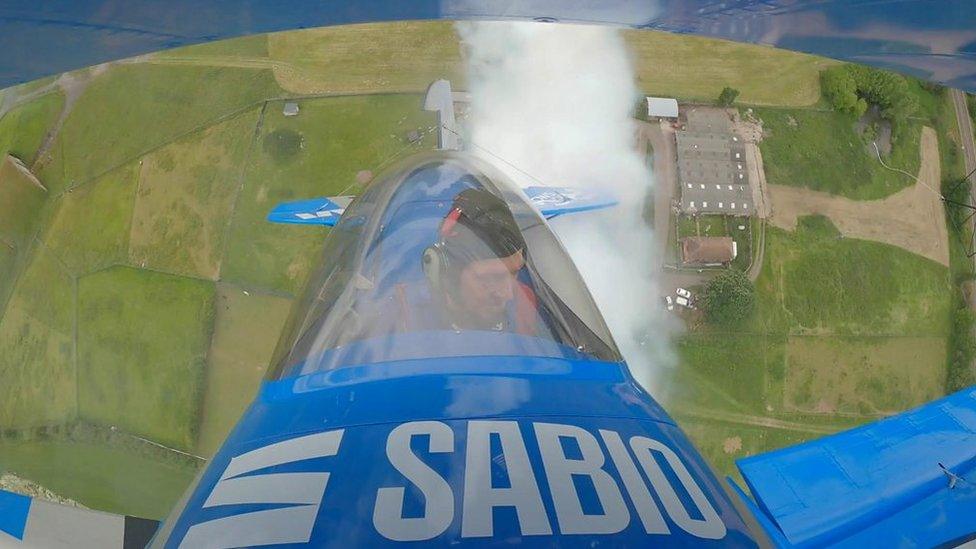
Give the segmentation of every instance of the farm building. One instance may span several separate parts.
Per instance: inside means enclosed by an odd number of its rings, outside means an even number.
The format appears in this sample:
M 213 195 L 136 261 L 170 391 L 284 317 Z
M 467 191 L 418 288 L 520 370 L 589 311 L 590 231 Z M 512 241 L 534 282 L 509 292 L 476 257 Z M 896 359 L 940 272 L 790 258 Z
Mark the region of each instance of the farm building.
M 687 114 L 686 130 L 676 133 L 679 184 L 681 188 L 681 211 L 691 215 L 706 213 L 743 216 L 751 215 L 756 211 L 746 165 L 744 142 L 732 132 L 730 120 L 724 111 L 691 109 Z
M 681 240 L 682 262 L 687 265 L 705 266 L 718 265 L 724 265 L 729 263 L 737 256 L 737 245 L 731 237 L 686 237 Z
M 657 118 L 678 119 L 679 112 L 677 100 L 672 98 L 646 97 L 647 113 L 649 118 Z
M 299 105 L 294 102 L 288 102 L 284 104 L 283 113 L 284 116 L 295 116 L 299 114 Z

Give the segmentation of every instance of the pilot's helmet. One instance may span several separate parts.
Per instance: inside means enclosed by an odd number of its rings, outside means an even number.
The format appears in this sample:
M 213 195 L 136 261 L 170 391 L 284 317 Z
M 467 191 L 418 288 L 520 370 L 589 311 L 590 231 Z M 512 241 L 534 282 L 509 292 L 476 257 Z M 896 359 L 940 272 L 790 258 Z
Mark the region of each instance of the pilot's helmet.
M 423 258 L 424 270 L 434 285 L 449 291 L 453 289 L 459 274 L 467 264 L 480 259 L 507 258 L 519 252 L 525 254 L 526 245 L 520 229 L 511 211 L 505 201 L 489 191 L 478 188 L 470 188 L 463 191 L 456 196 L 451 209 L 440 225 L 437 243 L 425 250 Z

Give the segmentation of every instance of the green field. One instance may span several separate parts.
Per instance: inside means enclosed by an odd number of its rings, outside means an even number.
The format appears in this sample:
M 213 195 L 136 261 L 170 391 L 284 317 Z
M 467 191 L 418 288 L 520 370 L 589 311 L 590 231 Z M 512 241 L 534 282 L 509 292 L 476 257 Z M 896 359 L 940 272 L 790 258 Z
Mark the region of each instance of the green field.
M 156 270 L 214 280 L 219 278 L 222 255 L 230 218 L 241 182 L 242 167 L 246 162 L 260 109 L 254 109 L 192 136 L 161 148 L 140 161 L 140 181 L 134 209 L 129 254 L 132 264 Z
M 740 413 L 763 414 L 768 404 L 779 408 L 779 400 L 773 387 L 781 385 L 785 360 L 785 337 L 780 335 L 722 334 L 707 334 L 691 334 L 678 341 L 677 349 L 681 366 L 676 373 L 676 384 L 678 394 L 672 396 L 676 409 L 695 408 L 701 407 L 733 410 Z
M 764 332 L 779 333 L 869 335 L 920 335 L 945 336 L 949 330 L 952 287 L 948 270 L 939 264 L 895 247 L 874 242 L 841 238 L 828 219 L 821 217 L 802 217 L 795 233 L 767 227 L 765 265 L 756 283 L 759 297 L 759 308 L 753 328 Z
M 0 403 L 0 428 L 19 428 L 62 423 L 76 418 L 77 398 L 73 357 L 74 281 L 54 256 L 45 249 L 34 254 L 30 264 L 16 286 L 0 323 Z
M 206 391 L 203 403 L 203 412 L 196 453 L 203 456 L 213 455 L 254 397 L 271 359 L 278 337 L 278 332 L 267 328 L 271 326 L 283 326 L 290 309 L 292 300 L 249 292 L 233 286 L 221 284 L 218 288 L 215 304 L 216 312 L 216 324 L 211 346 L 205 386 Z
M 283 117 L 280 102 L 269 103 L 263 120 L 262 129 L 248 165 L 242 191 L 235 211 L 227 250 L 224 257 L 222 278 L 245 287 L 255 287 L 294 295 L 300 290 L 309 271 L 321 252 L 324 231 L 314 226 L 270 225 L 265 219 L 268 212 L 279 202 L 346 193 L 355 194 L 359 189 L 356 178 L 358 172 L 366 170 L 375 172 L 391 160 L 433 146 L 433 136 L 427 135 L 421 143 L 414 145 L 407 142 L 405 135 L 408 130 L 429 127 L 436 124 L 433 114 L 420 109 L 422 97 L 418 95 L 372 95 L 366 96 L 326 98 L 300 102 L 301 113 L 295 117 Z
M 9 162 L 0 156 L 0 311 L 16 278 L 16 270 L 29 247 L 39 222 L 40 212 L 47 194 L 34 184 Z
M 133 205 L 139 172 L 137 164 L 130 164 L 107 174 L 62 196 L 58 202 L 58 208 L 46 236 L 46 244 L 76 276 L 126 262 Z
M 55 142 L 52 161 L 45 165 L 39 176 L 51 189 L 58 190 L 84 182 L 120 165 L 129 163 L 141 156 L 190 132 L 213 124 L 221 119 L 277 94 L 279 90 L 270 71 L 234 68 L 133 64 L 114 66 L 92 82 L 75 104 Z
M 191 450 L 195 444 L 209 343 L 214 321 L 214 289 L 212 283 L 124 267 L 116 267 L 80 278 L 78 293 L 78 345 L 79 409 L 81 417 L 94 422 L 118 426 L 127 431 L 180 449 Z
M 791 52 L 766 46 L 744 44 L 715 39 L 643 30 L 627 30 L 622 33 L 632 54 L 639 87 L 643 93 L 689 100 L 713 102 L 725 86 L 740 90 L 739 103 L 755 105 L 803 106 L 815 104 L 820 98 L 819 73 L 821 69 L 837 63 L 829 59 Z
M 760 145 L 767 181 L 772 184 L 804 187 L 857 199 L 879 199 L 914 184 L 914 179 L 884 168 L 879 162 L 872 147 L 855 133 L 852 119 L 836 112 L 792 109 L 756 109 L 755 115 L 762 120 L 765 137 Z M 893 141 L 891 155 L 884 160 L 891 166 L 917 175 L 920 163 L 919 148 L 921 125 L 911 124 L 904 129 L 900 137 Z
M 897 413 L 940 397 L 944 391 L 944 378 L 936 373 L 943 371 L 939 366 L 945 363 L 946 337 L 790 337 L 787 347 L 787 367 L 784 385 L 784 405 L 787 410 L 826 414 L 839 413 L 868 416 Z
M 60 495 L 73 499 L 90 508 L 109 512 L 159 520 L 164 519 L 196 474 L 196 469 L 151 459 L 133 452 L 121 451 L 103 443 L 64 442 L 58 441 L 30 441 L 32 442 L 0 443 L 0 471 L 8 470 L 36 482 Z
M 64 105 L 64 96 L 59 92 L 51 92 L 36 99 L 7 112 L 0 120 L 0 157 L 6 154 L 10 154 L 20 159 L 29 166 L 33 163 L 34 158 L 46 135 L 57 119 Z
M 680 365 L 673 376 L 676 390 L 668 395 L 676 418 L 719 472 L 736 476 L 734 459 L 828 434 L 927 402 L 944 394 L 948 340 L 953 303 L 952 281 L 947 268 L 915 254 L 883 244 L 841 237 L 825 217 L 802 217 L 795 233 L 766 227 L 764 265 L 756 283 L 758 304 L 752 319 L 718 331 L 706 325 L 678 340 Z

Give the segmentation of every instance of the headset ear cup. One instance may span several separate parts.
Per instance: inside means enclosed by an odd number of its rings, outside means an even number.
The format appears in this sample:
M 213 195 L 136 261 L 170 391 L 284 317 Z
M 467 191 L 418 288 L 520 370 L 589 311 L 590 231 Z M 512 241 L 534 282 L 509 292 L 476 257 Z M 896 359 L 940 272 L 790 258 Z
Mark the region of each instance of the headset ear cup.
M 445 269 L 447 268 L 449 261 L 447 255 L 439 242 L 425 249 L 422 260 L 424 272 L 428 279 L 432 288 L 438 295 L 442 295 L 444 290 Z

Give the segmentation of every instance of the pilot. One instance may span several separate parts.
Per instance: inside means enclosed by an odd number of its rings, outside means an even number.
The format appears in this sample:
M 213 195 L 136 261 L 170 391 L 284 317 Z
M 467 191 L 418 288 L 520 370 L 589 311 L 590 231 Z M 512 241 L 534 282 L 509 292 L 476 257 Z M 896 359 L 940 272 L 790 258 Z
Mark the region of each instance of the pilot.
M 503 200 L 486 190 L 474 188 L 463 191 L 456 196 L 451 209 L 440 225 L 437 243 L 424 250 L 423 267 L 432 288 L 432 293 L 444 313 L 444 322 L 456 330 L 481 330 L 514 332 L 527 335 L 536 335 L 539 320 L 536 296 L 529 285 L 519 279 L 526 262 L 526 243 L 512 213 Z

